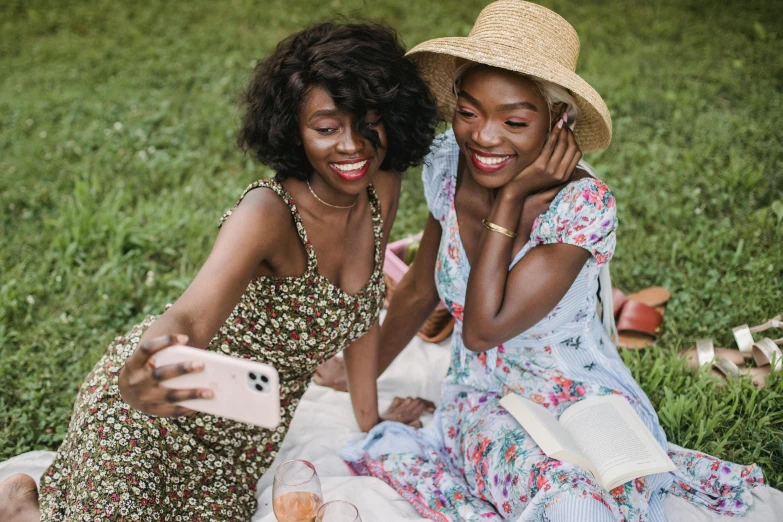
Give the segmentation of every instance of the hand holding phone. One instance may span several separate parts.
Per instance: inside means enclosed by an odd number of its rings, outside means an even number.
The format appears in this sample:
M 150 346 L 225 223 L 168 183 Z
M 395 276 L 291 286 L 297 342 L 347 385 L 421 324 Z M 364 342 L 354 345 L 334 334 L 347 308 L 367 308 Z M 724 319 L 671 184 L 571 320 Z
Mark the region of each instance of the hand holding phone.
M 204 388 L 212 392 L 212 399 L 200 396 L 188 397 L 179 404 L 189 409 L 223 417 L 269 429 L 275 429 L 281 421 L 279 379 L 278 372 L 270 365 L 196 348 L 180 345 L 175 345 L 159 351 L 154 356 L 155 369 L 177 368 L 181 365 L 197 365 L 203 368 L 200 372 L 187 372 L 162 381 L 161 385 L 169 389 L 173 393 Z
M 179 376 L 201 372 L 204 364 L 196 360 L 186 361 L 167 367 L 155 367 L 153 360 L 155 354 L 169 347 L 187 342 L 188 338 L 184 335 L 167 335 L 146 340 L 139 345 L 126 361 L 119 375 L 119 386 L 122 399 L 133 408 L 151 416 L 166 417 L 175 417 L 193 414 L 192 410 L 182 405 L 182 401 L 196 399 L 211 399 L 214 393 L 211 389 L 197 385 L 190 389 L 181 388 L 176 390 L 163 386 L 163 382 Z
M 279 378 L 276 370 L 268 365 L 182 345 L 189 339 L 183 335 L 172 335 L 149 339 L 140 344 L 121 369 L 119 377 L 119 385 L 122 398 L 130 406 L 151 416 L 176 417 L 188 415 L 198 411 L 220 416 L 270 429 L 277 427 L 280 422 Z

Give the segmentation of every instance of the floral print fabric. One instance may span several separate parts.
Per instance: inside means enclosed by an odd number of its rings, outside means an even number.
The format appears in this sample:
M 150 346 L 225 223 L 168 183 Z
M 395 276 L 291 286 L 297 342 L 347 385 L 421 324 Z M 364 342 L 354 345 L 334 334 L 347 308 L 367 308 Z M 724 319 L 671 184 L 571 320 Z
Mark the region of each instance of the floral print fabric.
M 445 134 L 427 161 L 424 173 L 425 194 L 431 213 L 441 224 L 442 234 L 434 276 L 439 293 L 456 319 L 450 368 L 443 385 L 433 428 L 418 430 L 387 422 L 375 427 L 367 438 L 344 449 L 343 457 L 357 474 L 377 476 L 392 486 L 425 517 L 439 521 L 636 520 L 665 521 L 661 500 L 670 491 L 724 515 L 742 515 L 749 505 L 751 485 L 764 482 L 758 466 L 743 467 L 680 448 L 668 449 L 679 471 L 642 477 L 607 492 L 589 474 L 570 464 L 547 458 L 520 425 L 497 402 L 511 390 L 540 404 L 558 417 L 572 403 L 590 396 L 616 394 L 626 398 L 663 448 L 668 448 L 666 438 L 650 402 L 623 363 L 597 316 L 598 271 L 614 255 L 616 222 L 614 197 L 603 182 L 589 177 L 571 183 L 556 196 L 549 209 L 535 220 L 529 242 L 512 261 L 510 269 L 534 248 L 551 243 L 567 243 L 587 249 L 591 256 L 560 303 L 539 323 L 506 343 L 483 353 L 470 352 L 462 343 L 462 314 L 470 266 L 462 246 L 454 203 L 459 149 L 451 132 Z
M 254 278 L 227 320 L 206 349 L 271 364 L 279 371 L 282 421 L 276 430 L 267 430 L 207 414 L 176 418 L 150 417 L 129 407 L 120 397 L 117 380 L 120 369 L 154 319 L 150 317 L 114 341 L 81 386 L 67 435 L 40 484 L 40 504 L 43 521 L 106 520 L 139 521 L 224 521 L 249 520 L 256 509 L 255 488 L 259 478 L 273 462 L 297 406 L 317 366 L 368 331 L 379 316 L 385 290 L 382 274 L 382 225 L 380 205 L 373 188 L 368 186 L 375 236 L 375 268 L 366 286 L 356 295 L 348 295 L 318 274 L 315 254 L 292 198 L 277 181 L 269 180 L 253 183 L 245 192 L 263 187 L 275 191 L 289 206 L 308 257 L 308 268 L 300 277 Z

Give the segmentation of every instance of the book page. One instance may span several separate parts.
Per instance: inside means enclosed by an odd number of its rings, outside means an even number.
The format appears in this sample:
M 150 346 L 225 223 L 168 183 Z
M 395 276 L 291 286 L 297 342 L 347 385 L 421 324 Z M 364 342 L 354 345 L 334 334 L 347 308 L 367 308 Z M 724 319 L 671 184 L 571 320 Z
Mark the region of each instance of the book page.
M 554 416 L 542 406 L 512 392 L 508 395 L 502 398 L 499 402 L 523 427 L 548 457 L 571 463 L 593 473 L 591 464 L 581 453 L 575 440 L 558 422 Z
M 609 490 L 627 481 L 646 475 L 676 469 L 666 453 L 651 434 L 631 405 L 621 396 L 606 396 L 586 399 L 567 409 L 560 417 L 560 425 L 571 434 L 580 451 L 592 464 L 603 487 Z

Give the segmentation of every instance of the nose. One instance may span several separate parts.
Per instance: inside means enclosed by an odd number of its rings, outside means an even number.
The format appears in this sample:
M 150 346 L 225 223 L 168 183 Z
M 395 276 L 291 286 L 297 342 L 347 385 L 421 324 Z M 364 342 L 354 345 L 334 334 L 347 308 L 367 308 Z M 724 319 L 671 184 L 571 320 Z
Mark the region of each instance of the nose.
M 358 130 L 352 126 L 347 128 L 341 135 L 337 145 L 337 151 L 343 154 L 350 155 L 358 154 L 364 147 L 365 143 L 365 139 L 359 134 Z
M 497 130 L 493 121 L 488 119 L 475 126 L 471 136 L 474 142 L 480 147 L 488 149 L 502 144 L 502 136 Z

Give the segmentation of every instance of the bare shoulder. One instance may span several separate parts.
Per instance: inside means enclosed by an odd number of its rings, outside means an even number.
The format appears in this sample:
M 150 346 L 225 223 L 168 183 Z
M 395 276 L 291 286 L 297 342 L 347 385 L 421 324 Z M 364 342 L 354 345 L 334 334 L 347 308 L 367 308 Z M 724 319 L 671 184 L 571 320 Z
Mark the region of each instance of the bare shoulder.
M 270 189 L 259 187 L 248 192 L 227 220 L 223 228 L 229 228 L 242 230 L 253 235 L 262 233 L 266 235 L 276 235 L 293 225 L 289 206 L 277 193 Z
M 402 174 L 394 171 L 379 171 L 376 175 L 373 183 L 382 206 L 384 218 L 392 208 L 396 211 L 399 202 L 402 180 Z

